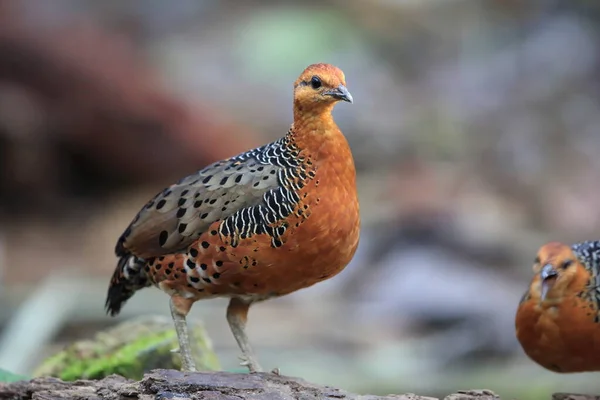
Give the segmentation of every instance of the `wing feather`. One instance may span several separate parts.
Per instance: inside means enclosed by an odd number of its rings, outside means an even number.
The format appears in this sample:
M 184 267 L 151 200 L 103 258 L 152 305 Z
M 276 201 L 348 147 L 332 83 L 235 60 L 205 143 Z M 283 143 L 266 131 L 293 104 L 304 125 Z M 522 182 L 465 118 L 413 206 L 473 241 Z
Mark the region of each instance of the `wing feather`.
M 212 164 L 194 174 L 188 176 L 160 192 L 142 208 L 120 238 L 116 247 L 117 256 L 132 254 L 140 258 L 149 258 L 180 251 L 186 248 L 204 232 L 213 222 L 224 219 L 241 209 L 261 204 L 265 193 L 280 186 L 278 175 L 282 167 L 267 163 L 262 163 L 253 156 L 258 150 Z

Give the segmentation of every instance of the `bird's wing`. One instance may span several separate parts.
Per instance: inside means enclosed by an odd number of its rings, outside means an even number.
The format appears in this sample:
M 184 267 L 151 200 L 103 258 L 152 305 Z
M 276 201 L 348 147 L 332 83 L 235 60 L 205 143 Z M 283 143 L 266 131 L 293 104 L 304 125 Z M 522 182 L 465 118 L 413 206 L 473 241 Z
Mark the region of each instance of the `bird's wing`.
M 183 250 L 201 235 L 213 222 L 224 219 L 241 209 L 262 204 L 265 193 L 280 186 L 279 177 L 280 173 L 286 166 L 279 163 L 273 163 L 266 158 L 273 152 L 269 147 L 282 150 L 281 144 L 273 143 L 232 158 L 214 163 L 170 186 L 157 195 L 143 207 L 119 239 L 116 248 L 116 254 L 121 257 L 132 254 L 140 258 L 149 258 Z
M 588 290 L 592 291 L 597 303 L 600 304 L 600 241 L 583 241 L 585 242 L 575 243 L 571 247 L 575 255 L 589 273 L 590 275 L 590 281 L 588 286 Z

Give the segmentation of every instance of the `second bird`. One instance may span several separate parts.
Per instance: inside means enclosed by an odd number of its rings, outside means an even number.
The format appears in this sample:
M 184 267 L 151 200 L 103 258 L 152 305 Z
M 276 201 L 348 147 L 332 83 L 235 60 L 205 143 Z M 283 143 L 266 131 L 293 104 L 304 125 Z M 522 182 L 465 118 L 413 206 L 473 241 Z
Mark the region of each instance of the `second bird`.
M 549 370 L 562 373 L 600 371 L 600 241 L 587 241 L 568 246 L 558 242 L 550 242 L 541 247 L 534 262 L 534 276 L 527 291 L 519 304 L 516 316 L 516 335 L 526 354 L 534 361 Z
M 243 355 L 244 364 L 253 372 L 262 371 L 246 335 L 247 314 L 251 304 L 271 298 L 285 295 L 332 277 L 342 271 L 353 257 L 358 244 L 360 224 L 354 161 L 347 141 L 331 116 L 334 105 L 340 101 L 352 102 L 342 70 L 328 64 L 313 64 L 306 68 L 294 84 L 293 123 L 287 134 L 279 140 L 208 166 L 160 192 L 141 209 L 116 243 L 116 251 L 119 261 L 109 286 L 106 307 L 111 316 L 118 314 L 124 303 L 139 289 L 155 285 L 171 296 L 171 311 L 179 341 L 183 370 L 195 371 L 185 319 L 194 301 L 228 296 L 227 321 Z

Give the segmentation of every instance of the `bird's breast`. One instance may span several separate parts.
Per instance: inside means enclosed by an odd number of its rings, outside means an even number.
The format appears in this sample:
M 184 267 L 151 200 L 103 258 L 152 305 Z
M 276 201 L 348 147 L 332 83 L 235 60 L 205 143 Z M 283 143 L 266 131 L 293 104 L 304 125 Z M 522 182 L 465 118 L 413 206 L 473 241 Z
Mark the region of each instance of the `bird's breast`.
M 360 225 L 359 209 L 353 168 L 346 176 L 338 174 L 339 169 L 332 168 L 329 164 L 325 166 L 316 166 L 314 173 L 297 192 L 299 200 L 293 211 L 285 220 L 286 228 L 285 232 L 281 237 L 282 245 L 267 254 L 260 260 L 266 279 L 273 283 L 264 286 L 275 287 L 278 294 L 285 294 L 333 277 L 343 270 L 353 257 L 358 246 Z
M 356 189 L 356 185 L 353 175 L 347 177 L 341 176 L 333 170 L 325 168 L 318 168 L 314 178 L 299 191 L 300 202 L 296 211 L 300 211 L 301 217 L 290 221 L 291 229 L 287 239 L 292 248 L 296 247 L 301 253 L 325 264 L 346 265 L 352 257 L 357 247 L 360 226 L 359 207 Z
M 557 372 L 575 372 L 600 370 L 600 325 L 597 321 L 597 310 L 585 301 L 577 296 L 570 296 L 562 299 L 559 303 L 548 306 L 539 304 L 539 301 L 530 300 L 524 303 L 519 307 L 516 319 L 517 337 L 527 355 L 533 360 L 547 369 Z

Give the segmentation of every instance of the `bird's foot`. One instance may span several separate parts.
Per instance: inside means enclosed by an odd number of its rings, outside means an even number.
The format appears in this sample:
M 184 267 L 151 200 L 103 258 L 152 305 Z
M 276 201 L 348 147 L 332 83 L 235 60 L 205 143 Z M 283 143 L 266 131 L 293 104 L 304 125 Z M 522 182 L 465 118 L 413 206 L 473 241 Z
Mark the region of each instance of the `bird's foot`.
M 194 360 L 189 352 L 182 352 L 180 348 L 176 348 L 178 349 L 172 349 L 171 352 L 179 354 L 181 361 L 181 371 L 184 372 L 193 372 L 197 371 Z
M 280 369 L 277 367 L 271 370 L 272 375 L 273 374 L 277 376 L 280 376 Z
M 181 371 L 184 372 L 196 372 L 197 370 L 193 361 L 187 360 L 183 360 L 182 358 L 182 362 Z
M 184 372 L 193 372 L 197 371 L 193 358 L 190 351 L 185 351 L 185 348 L 184 351 L 180 351 L 181 363 L 181 370 Z
M 180 355 L 182 364 L 181 369 L 182 372 L 195 372 L 196 370 L 194 361 L 189 357 L 185 357 L 181 352 L 180 348 L 175 348 L 170 350 L 171 353 Z
M 254 358 L 254 357 L 243 355 L 239 356 L 239 358 L 241 361 L 240 365 L 248 368 L 250 373 L 263 372 L 262 368 Z

